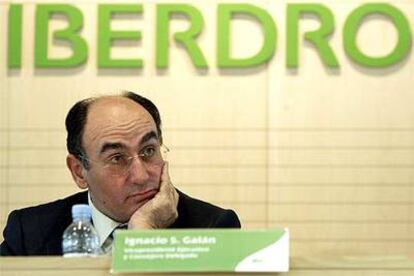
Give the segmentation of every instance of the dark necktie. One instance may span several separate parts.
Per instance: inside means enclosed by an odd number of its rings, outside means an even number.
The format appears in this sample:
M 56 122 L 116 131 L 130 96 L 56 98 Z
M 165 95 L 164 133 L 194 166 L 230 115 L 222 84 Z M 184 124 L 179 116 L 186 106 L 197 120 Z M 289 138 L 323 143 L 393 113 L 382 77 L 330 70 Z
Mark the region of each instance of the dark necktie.
M 111 254 L 111 250 L 113 246 L 114 234 L 115 230 L 122 229 L 127 229 L 128 225 L 127 223 L 123 223 L 125 224 L 121 224 L 114 228 L 114 229 L 110 234 L 102 245 L 101 247 L 103 254 Z

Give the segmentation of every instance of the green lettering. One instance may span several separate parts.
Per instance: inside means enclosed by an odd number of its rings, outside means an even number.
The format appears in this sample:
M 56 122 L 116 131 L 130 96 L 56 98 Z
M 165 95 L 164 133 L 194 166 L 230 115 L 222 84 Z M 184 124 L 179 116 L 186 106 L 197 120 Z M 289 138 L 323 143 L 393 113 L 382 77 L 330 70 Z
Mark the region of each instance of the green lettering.
M 186 16 L 190 22 L 190 28 L 183 32 L 179 32 L 175 33 L 174 38 L 176 42 L 182 44 L 186 49 L 190 57 L 193 64 L 196 68 L 208 68 L 207 62 L 201 50 L 195 40 L 201 33 L 204 23 L 202 15 L 199 10 L 192 6 L 187 4 L 161 4 L 157 6 L 157 15 L 156 38 L 156 67 L 162 69 L 167 68 L 169 63 L 169 22 L 171 15 L 178 14 Z
M 318 17 L 320 21 L 320 28 L 314 31 L 305 33 L 304 38 L 306 40 L 313 44 L 316 48 L 322 61 L 329 67 L 334 68 L 338 68 L 339 66 L 337 59 L 328 42 L 328 37 L 334 32 L 334 17 L 331 11 L 326 7 L 320 4 L 289 4 L 287 10 L 287 35 L 286 46 L 287 68 L 298 68 L 299 44 L 298 26 L 300 17 L 306 14 L 312 14 Z
M 98 68 L 140 68 L 144 65 L 142 59 L 112 59 L 110 54 L 111 44 L 116 40 L 140 40 L 142 35 L 140 31 L 115 31 L 111 30 L 111 19 L 114 14 L 138 14 L 142 13 L 142 5 L 128 4 L 105 4 L 99 5 L 98 12 L 98 35 L 97 58 Z
M 409 22 L 400 10 L 388 4 L 364 4 L 353 11 L 346 20 L 343 31 L 343 40 L 345 52 L 350 59 L 361 65 L 369 67 L 376 67 L 380 68 L 389 66 L 397 63 L 406 57 L 411 48 L 411 38 Z M 389 17 L 398 32 L 398 41 L 392 52 L 385 56 L 379 57 L 373 57 L 362 53 L 358 47 L 356 39 L 357 33 L 363 19 L 367 16 L 373 14 L 380 14 Z
M 9 9 L 8 22 L 8 68 L 21 68 L 21 61 L 22 39 L 22 4 L 11 4 Z
M 35 28 L 36 32 L 35 39 L 35 67 L 39 68 L 62 67 L 70 68 L 71 67 L 75 67 L 85 63 L 87 56 L 87 45 L 84 39 L 77 34 L 82 29 L 83 23 L 83 16 L 80 10 L 71 5 L 65 4 L 42 4 L 37 5 L 36 14 L 36 19 Z M 68 27 L 62 30 L 56 31 L 52 34 L 53 39 L 71 42 L 72 56 L 65 58 L 57 58 L 53 59 L 48 57 L 48 28 L 49 18 L 54 14 L 63 14 L 67 19 L 68 23 Z
M 219 68 L 246 68 L 260 65 L 270 60 L 274 54 L 277 36 L 277 32 L 275 24 L 271 17 L 264 9 L 248 4 L 219 4 L 218 9 L 218 20 L 217 25 L 218 29 L 217 48 L 217 63 Z M 254 55 L 250 57 L 236 59 L 231 57 L 230 28 L 231 18 L 237 14 L 241 14 L 250 16 L 256 19 L 261 25 L 263 32 L 264 41 L 261 49 Z

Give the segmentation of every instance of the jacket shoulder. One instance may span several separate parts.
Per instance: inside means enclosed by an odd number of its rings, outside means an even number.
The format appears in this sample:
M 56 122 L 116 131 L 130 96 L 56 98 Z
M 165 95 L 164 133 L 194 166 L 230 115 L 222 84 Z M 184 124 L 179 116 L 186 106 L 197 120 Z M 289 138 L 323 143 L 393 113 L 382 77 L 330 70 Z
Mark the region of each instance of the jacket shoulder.
M 87 192 L 82 192 L 73 195 L 66 198 L 43 204 L 31 207 L 15 210 L 9 214 L 6 226 L 3 232 L 4 241 L 1 246 L 2 251 L 1 255 L 58 255 L 61 249 L 60 246 L 61 237 L 64 230 L 71 221 L 71 209 L 72 205 L 80 203 L 87 203 Z M 54 244 L 54 248 L 50 249 L 50 243 Z

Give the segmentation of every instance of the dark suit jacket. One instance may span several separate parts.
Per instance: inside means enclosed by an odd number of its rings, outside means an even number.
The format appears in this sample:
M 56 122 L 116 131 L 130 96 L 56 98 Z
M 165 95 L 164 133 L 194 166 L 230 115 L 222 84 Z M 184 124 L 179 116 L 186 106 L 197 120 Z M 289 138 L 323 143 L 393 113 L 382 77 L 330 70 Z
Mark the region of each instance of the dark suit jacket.
M 12 211 L 8 218 L 7 224 L 3 232 L 4 240 L 0 247 L 2 256 L 7 256 L 16 255 L 20 256 L 29 255 L 62 255 L 62 235 L 67 226 L 72 222 L 71 209 L 74 204 L 88 204 L 87 192 L 81 192 L 63 199 L 41 205 Z M 240 222 L 234 211 L 230 210 L 226 210 L 210 204 L 190 197 L 179 191 L 178 214 L 177 220 L 169 228 L 240 228 Z

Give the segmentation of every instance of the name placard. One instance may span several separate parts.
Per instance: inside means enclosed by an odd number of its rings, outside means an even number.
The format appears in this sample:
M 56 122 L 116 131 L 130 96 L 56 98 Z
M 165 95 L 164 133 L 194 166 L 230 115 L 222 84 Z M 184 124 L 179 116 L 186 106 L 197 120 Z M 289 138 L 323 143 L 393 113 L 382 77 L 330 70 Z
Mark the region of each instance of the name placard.
M 116 231 L 112 262 L 112 272 L 117 273 L 140 272 L 268 272 L 286 272 L 289 268 L 289 233 L 287 229 L 248 230 L 233 229 L 172 230 L 122 230 Z

